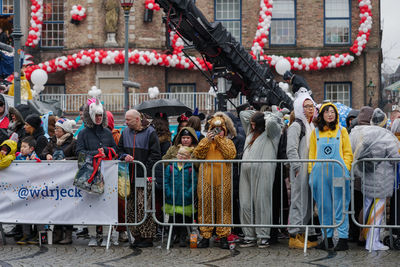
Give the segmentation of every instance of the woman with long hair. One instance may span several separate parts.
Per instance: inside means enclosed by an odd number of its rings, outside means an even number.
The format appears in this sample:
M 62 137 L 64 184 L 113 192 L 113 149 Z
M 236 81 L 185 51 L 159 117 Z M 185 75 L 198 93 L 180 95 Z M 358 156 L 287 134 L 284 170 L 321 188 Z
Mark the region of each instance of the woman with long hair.
M 348 250 L 348 246 L 347 242 L 349 229 L 349 220 L 347 215 L 343 218 L 343 204 L 345 212 L 349 209 L 350 195 L 350 186 L 349 181 L 346 181 L 344 186 L 345 192 L 345 203 L 343 203 L 343 193 L 342 188 L 333 186 L 333 180 L 338 179 L 343 177 L 343 168 L 338 164 L 331 161 L 336 160 L 340 162 L 345 169 L 345 176 L 350 178 L 350 172 L 353 156 L 350 140 L 346 128 L 339 125 L 339 115 L 336 106 L 329 102 L 322 105 L 318 116 L 316 120 L 316 128 L 311 132 L 310 142 L 309 159 L 313 160 L 317 159 L 328 160 L 331 162 L 321 162 L 309 163 L 308 170 L 310 174 L 309 182 L 312 192 L 313 197 L 317 205 L 320 224 L 326 226 L 338 224 L 343 220 L 344 222 L 337 228 L 339 235 L 339 241 L 334 250 L 339 251 Z M 333 249 L 333 243 L 332 238 L 334 229 L 329 227 L 324 238 L 327 239 L 328 247 L 325 246 L 325 242 L 321 243 L 318 248 L 323 249 Z
M 275 175 L 276 163 L 242 163 L 239 187 L 240 209 L 240 219 L 242 224 L 254 224 L 261 225 L 272 224 L 272 191 Z M 283 126 L 283 122 L 279 116 L 270 112 L 257 112 L 253 110 L 247 110 L 240 113 L 242 124 L 247 134 L 242 160 L 267 159 L 276 159 L 279 142 Z M 258 247 L 263 248 L 270 246 L 270 228 L 249 228 L 243 227 L 242 229 L 245 235 L 245 239 L 241 247 L 248 247 L 257 245 L 258 239 Z

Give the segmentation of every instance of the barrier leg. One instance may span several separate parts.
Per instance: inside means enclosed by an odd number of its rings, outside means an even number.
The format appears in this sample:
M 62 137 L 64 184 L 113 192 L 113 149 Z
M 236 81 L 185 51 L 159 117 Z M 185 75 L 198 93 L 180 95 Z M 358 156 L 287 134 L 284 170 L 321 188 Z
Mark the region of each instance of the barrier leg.
M 170 248 L 171 241 L 172 237 L 172 233 L 173 227 L 171 224 L 170 226 L 168 238 L 167 245 L 167 250 L 171 249 Z
M 325 243 L 325 248 L 328 248 L 328 243 L 327 232 L 327 228 L 324 228 L 324 238 L 323 242 Z
M 108 251 L 110 244 L 111 235 L 112 229 L 112 225 L 110 225 L 109 228 L 107 239 L 106 251 L 107 249 Z
M 304 254 L 308 253 L 307 252 L 308 235 L 309 229 L 307 226 L 306 228 L 304 240 Z
M 4 230 L 2 225 L 0 222 L 0 229 L 2 240 L 3 245 L 6 245 L 6 242 Z
M 394 248 L 393 237 L 392 228 L 389 229 L 390 244 L 390 248 L 393 249 Z

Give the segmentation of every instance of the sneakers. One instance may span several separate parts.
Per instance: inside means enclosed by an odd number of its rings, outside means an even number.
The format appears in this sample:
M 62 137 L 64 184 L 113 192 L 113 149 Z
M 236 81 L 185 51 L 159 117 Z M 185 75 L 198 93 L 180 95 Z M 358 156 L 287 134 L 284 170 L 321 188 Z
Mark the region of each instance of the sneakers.
M 121 242 L 128 242 L 129 240 L 128 236 L 126 231 L 122 231 L 124 232 L 119 232 L 118 237 L 118 241 Z
M 315 248 L 325 250 L 330 250 L 334 248 L 334 246 L 332 238 L 327 238 L 328 244 L 328 248 L 325 247 L 325 240 L 324 240 Z
M 81 237 L 89 236 L 88 235 L 88 228 L 83 228 L 83 229 L 77 232 L 76 235 L 76 236 Z
M 336 251 L 345 251 L 349 249 L 347 241 L 347 239 L 339 238 L 339 240 L 335 248 L 333 249 Z
M 88 244 L 89 247 L 94 247 L 98 246 L 98 239 L 95 237 L 91 237 L 91 238 Z
M 379 242 L 380 243 L 377 243 L 373 244 L 372 250 L 375 251 L 384 251 L 389 250 L 389 247 Z M 367 249 L 365 250 L 369 250 L 369 246 L 364 247 Z
M 304 247 L 305 238 L 304 240 L 304 234 L 297 234 L 296 237 L 290 237 L 289 242 L 289 248 L 299 249 L 303 249 Z M 310 241 L 308 240 L 307 244 L 307 248 L 312 248 L 318 246 L 318 242 L 316 241 Z
M 35 245 L 39 244 L 39 241 L 37 236 L 35 235 L 36 236 L 31 236 L 26 239 L 26 241 L 28 244 Z
M 249 247 L 253 247 L 257 245 L 256 240 L 244 240 L 239 246 L 243 248 Z
M 261 238 L 258 244 L 258 248 L 266 248 L 270 246 L 269 240 L 264 238 L 262 240 Z
M 204 238 L 198 243 L 197 248 L 208 248 L 209 246 L 210 240 L 206 238 Z

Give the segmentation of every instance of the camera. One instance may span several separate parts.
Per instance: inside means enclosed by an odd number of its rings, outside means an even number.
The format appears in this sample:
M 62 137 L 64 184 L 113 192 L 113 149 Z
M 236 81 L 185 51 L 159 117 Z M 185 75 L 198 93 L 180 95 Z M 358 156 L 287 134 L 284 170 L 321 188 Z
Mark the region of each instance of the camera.
M 216 128 L 212 129 L 212 133 L 215 135 L 218 135 L 222 130 L 222 128 L 220 127 L 214 127 Z

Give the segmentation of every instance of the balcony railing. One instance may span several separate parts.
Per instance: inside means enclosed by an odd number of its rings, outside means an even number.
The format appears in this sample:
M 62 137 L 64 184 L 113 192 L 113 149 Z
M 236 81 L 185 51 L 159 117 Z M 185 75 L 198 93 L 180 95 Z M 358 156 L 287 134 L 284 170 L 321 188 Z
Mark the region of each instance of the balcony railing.
M 208 93 L 201 92 L 197 93 L 193 92 L 194 93 L 160 93 L 158 98 L 177 99 L 192 109 L 198 108 L 201 112 L 211 112 L 216 111 L 216 98 Z M 66 113 L 78 113 L 80 106 L 87 102 L 88 96 L 87 94 L 40 94 L 40 100 L 42 101 L 55 99 L 61 102 L 62 110 Z M 101 101 L 105 104 L 105 109 L 114 112 L 124 112 L 124 94 L 120 94 L 101 94 Z M 148 93 L 131 93 L 129 97 L 130 108 L 142 102 L 150 99 Z M 235 99 L 230 100 L 237 106 L 246 102 L 245 96 L 240 96 Z M 235 108 L 232 104 L 228 102 L 227 110 L 234 110 Z

